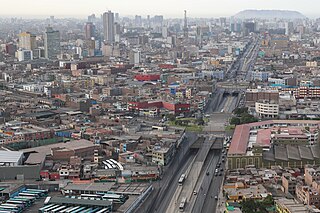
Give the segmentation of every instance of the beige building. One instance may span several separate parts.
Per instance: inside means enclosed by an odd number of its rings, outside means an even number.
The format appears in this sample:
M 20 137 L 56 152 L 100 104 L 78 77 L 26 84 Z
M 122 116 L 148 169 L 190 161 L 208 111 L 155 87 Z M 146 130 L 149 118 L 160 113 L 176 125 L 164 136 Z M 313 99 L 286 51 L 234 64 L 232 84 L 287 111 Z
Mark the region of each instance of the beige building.
M 255 109 L 258 116 L 262 118 L 274 118 L 278 117 L 279 113 L 279 104 L 274 103 L 269 101 L 259 101 L 255 103 Z
M 24 32 L 19 34 L 19 48 L 29 50 L 33 50 L 37 47 L 36 44 L 36 36 L 32 34 L 29 32 Z

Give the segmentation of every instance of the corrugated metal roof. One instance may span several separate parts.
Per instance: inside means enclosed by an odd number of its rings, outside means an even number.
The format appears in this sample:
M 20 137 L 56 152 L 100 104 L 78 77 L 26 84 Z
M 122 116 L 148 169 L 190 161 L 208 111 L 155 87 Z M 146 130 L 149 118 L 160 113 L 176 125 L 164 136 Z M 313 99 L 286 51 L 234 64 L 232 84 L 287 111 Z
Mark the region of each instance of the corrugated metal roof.
M 21 157 L 23 154 L 23 152 L 11 151 L 4 151 L 0 150 L 0 163 L 14 163 L 18 162 Z

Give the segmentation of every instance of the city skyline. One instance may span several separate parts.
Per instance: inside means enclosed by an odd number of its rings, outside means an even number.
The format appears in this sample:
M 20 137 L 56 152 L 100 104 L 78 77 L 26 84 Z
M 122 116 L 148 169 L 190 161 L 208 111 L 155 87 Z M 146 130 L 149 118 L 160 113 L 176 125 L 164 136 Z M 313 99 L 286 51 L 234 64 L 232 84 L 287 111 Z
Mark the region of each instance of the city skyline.
M 285 0 L 280 1 L 272 0 L 266 2 L 247 0 L 238 1 L 236 0 L 225 0 L 222 5 L 220 1 L 199 0 L 196 5 L 191 1 L 173 1 L 165 0 L 160 2 L 142 0 L 132 1 L 126 0 L 105 2 L 101 0 L 97 0 L 89 5 L 72 0 L 66 2 L 61 0 L 53 1 L 47 1 L 33 0 L 23 7 L 17 9 L 16 5 L 21 5 L 25 4 L 22 0 L 18 0 L 14 2 L 6 2 L 5 7 L 0 7 L 0 12 L 1 16 L 28 17 L 38 18 L 53 15 L 59 17 L 85 17 L 90 13 L 101 14 L 106 11 L 111 10 L 115 12 L 119 12 L 122 16 L 138 15 L 152 15 L 161 14 L 169 18 L 174 17 L 183 17 L 183 10 L 188 10 L 188 17 L 208 17 L 231 16 L 242 10 L 249 9 L 267 9 L 294 10 L 300 12 L 308 17 L 314 18 L 320 15 L 314 8 L 318 8 L 320 6 L 320 2 L 315 0 L 295 1 Z

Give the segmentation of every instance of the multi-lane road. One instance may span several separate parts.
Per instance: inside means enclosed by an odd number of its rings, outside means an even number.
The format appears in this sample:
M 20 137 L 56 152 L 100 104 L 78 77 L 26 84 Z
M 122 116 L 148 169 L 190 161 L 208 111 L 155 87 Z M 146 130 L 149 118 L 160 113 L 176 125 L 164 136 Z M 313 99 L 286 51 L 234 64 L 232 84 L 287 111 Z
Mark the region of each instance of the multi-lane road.
M 177 211 L 182 196 L 187 196 L 187 202 L 185 212 L 219 212 L 217 208 L 218 204 L 216 197 L 219 195 L 224 175 L 215 175 L 215 170 L 219 162 L 222 164 L 219 167 L 219 173 L 222 173 L 221 168 L 224 170 L 225 165 L 222 160 L 223 153 L 219 150 L 214 150 L 204 153 L 203 148 L 198 151 L 189 149 L 196 139 L 198 134 L 192 133 L 186 133 L 186 140 L 181 145 L 174 158 L 169 165 L 164 168 L 163 178 L 155 183 L 153 182 L 154 190 L 151 195 L 136 212 L 164 212 L 173 213 Z M 224 126 L 227 122 L 232 112 L 236 108 L 239 98 L 231 95 L 225 95 L 225 90 L 217 89 L 209 101 L 205 110 L 205 114 L 210 114 L 210 120 L 205 130 L 206 136 L 220 134 L 224 132 Z M 254 38 L 244 53 L 234 64 L 232 68 L 227 73 L 227 79 L 230 81 L 245 81 L 248 73 L 256 59 L 259 48 L 259 38 Z M 185 173 L 191 178 L 186 180 L 186 184 L 189 189 L 185 189 L 177 184 L 180 176 Z

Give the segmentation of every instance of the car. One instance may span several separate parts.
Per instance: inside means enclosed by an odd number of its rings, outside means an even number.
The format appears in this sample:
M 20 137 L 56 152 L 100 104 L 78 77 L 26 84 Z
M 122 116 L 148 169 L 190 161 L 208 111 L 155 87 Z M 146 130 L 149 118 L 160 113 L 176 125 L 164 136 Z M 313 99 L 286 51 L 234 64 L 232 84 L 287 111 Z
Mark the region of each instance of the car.
M 220 172 L 219 171 L 216 167 L 215 172 L 216 173 Z
M 213 197 L 216 199 L 214 200 L 218 200 L 218 196 Z
M 222 176 L 222 173 L 220 171 L 219 176 Z
M 223 158 L 222 160 L 223 164 L 225 161 Z
M 193 195 L 197 195 L 197 192 L 195 191 L 194 190 Z
M 223 169 L 223 168 L 221 168 L 220 170 L 222 173 Z
M 210 174 L 208 170 L 206 173 L 207 176 Z
M 218 173 L 215 173 L 215 176 L 218 176 Z

